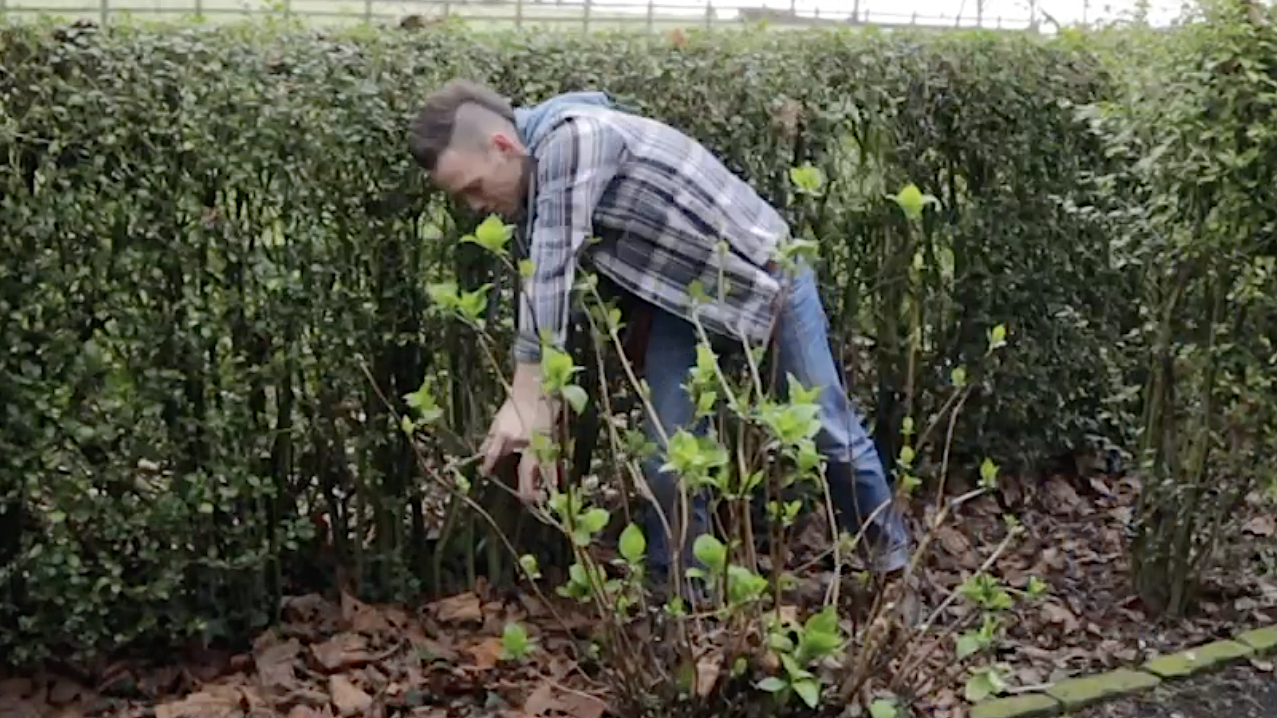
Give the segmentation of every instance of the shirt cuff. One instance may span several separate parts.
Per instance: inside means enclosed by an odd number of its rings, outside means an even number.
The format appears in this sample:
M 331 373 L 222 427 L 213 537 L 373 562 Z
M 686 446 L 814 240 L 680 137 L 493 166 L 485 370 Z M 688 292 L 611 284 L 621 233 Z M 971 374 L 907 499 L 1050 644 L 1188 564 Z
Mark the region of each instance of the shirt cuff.
M 516 362 L 520 363 L 535 364 L 540 362 L 541 354 L 539 341 L 533 336 L 520 332 L 516 337 L 513 348 L 513 355 Z

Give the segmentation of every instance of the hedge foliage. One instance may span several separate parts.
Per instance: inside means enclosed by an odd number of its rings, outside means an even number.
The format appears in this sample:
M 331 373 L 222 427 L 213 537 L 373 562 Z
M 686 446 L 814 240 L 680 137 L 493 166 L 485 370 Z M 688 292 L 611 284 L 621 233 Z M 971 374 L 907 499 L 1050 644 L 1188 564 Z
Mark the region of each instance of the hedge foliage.
M 499 390 L 481 366 L 472 338 L 428 313 L 427 283 L 449 275 L 470 287 L 495 279 L 478 249 L 456 241 L 475 221 L 432 194 L 406 152 L 405 122 L 427 90 L 456 74 L 491 82 L 519 103 L 582 87 L 608 90 L 626 104 L 689 130 L 821 239 L 822 277 L 836 336 L 848 340 L 847 368 L 889 454 L 902 417 L 926 412 L 953 367 L 983 351 L 989 326 L 1006 324 L 1014 349 L 1004 360 L 1003 383 L 978 394 L 966 411 L 960 447 L 1024 464 L 1111 434 L 1122 420 L 1107 403 L 1129 379 L 1107 349 L 1135 321 L 1129 272 L 1113 261 L 1105 224 L 1073 209 L 1091 203 L 1107 156 L 1073 107 L 1105 97 L 1112 84 L 1096 57 L 1067 43 L 1007 33 L 698 35 L 476 36 L 456 29 L 354 31 L 334 36 L 286 26 L 168 27 L 0 26 L 0 284 L 0 559 L 0 642 L 18 662 L 48 653 L 86 655 L 139 640 L 235 636 L 272 618 L 280 593 L 293 585 L 333 580 L 324 567 L 342 566 L 374 600 L 433 588 L 429 525 L 409 451 L 373 387 L 400 398 L 433 372 L 450 382 L 454 424 L 484 430 Z M 939 202 L 915 236 L 889 197 L 911 181 Z M 789 170 L 810 162 L 832 181 L 822 201 L 788 204 Z

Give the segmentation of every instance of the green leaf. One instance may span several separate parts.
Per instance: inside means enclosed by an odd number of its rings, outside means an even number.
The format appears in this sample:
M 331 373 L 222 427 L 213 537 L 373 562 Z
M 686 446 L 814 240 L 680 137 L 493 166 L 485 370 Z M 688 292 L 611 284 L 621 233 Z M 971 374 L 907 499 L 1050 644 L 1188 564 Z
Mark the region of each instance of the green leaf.
M 921 217 L 923 208 L 928 204 L 937 203 L 933 196 L 924 194 L 914 183 L 909 183 L 898 192 L 894 199 L 909 220 L 915 220 Z
M 997 487 L 997 482 L 999 467 L 988 458 L 984 458 L 980 468 L 980 487 L 991 490 Z
M 979 635 L 972 632 L 963 633 L 958 639 L 956 648 L 958 660 L 964 659 L 980 651 L 983 645 Z
M 899 714 L 895 701 L 888 699 L 877 699 L 870 704 L 869 711 L 870 718 L 898 718 Z
M 780 632 L 769 633 L 767 639 L 767 643 L 770 648 L 782 654 L 788 654 L 794 650 L 794 645 L 792 640 L 786 633 Z
M 954 387 L 960 389 L 966 385 L 966 371 L 964 367 L 958 366 L 953 369 L 951 373 L 951 380 Z
M 821 387 L 814 384 L 809 388 L 805 388 L 794 374 L 787 372 L 786 376 L 789 396 L 789 404 L 812 405 L 816 405 L 819 398 Z
M 415 412 L 417 420 L 426 425 L 433 424 L 442 418 L 444 412 L 435 399 L 433 392 L 433 377 L 427 375 L 416 391 L 404 395 L 405 403 Z
M 442 308 L 451 310 L 457 306 L 458 302 L 458 287 L 455 282 L 447 281 L 442 282 L 432 283 L 427 285 L 427 294 L 433 304 L 438 305 Z
M 829 655 L 843 643 L 839 634 L 820 631 L 806 631 L 802 637 L 801 648 L 802 657 L 807 660 L 815 660 Z
M 764 679 L 757 684 L 757 688 L 768 693 L 775 693 L 785 689 L 789 685 L 783 679 L 773 676 L 771 676 Z
M 992 328 L 989 333 L 989 346 L 991 350 L 999 348 L 1006 344 L 1006 327 L 1002 323 Z
M 531 554 L 525 554 L 518 558 L 522 569 L 530 578 L 534 579 L 540 576 L 539 568 L 537 558 Z
M 506 623 L 502 637 L 502 648 L 507 655 L 517 660 L 523 658 L 530 652 L 531 644 L 526 628 L 518 622 Z
M 592 508 L 584 513 L 580 518 L 580 523 L 579 528 L 591 535 L 596 534 L 606 526 L 610 517 L 610 513 L 606 509 L 600 508 Z
M 642 529 L 636 524 L 631 522 L 620 535 L 618 548 L 621 555 L 626 561 L 632 564 L 637 563 L 644 555 L 646 547 L 646 541 Z
M 793 656 L 781 652 L 779 656 L 782 665 L 792 681 L 813 678 L 813 674 L 804 668 L 797 662 Z
M 804 632 L 816 632 L 828 634 L 836 634 L 838 631 L 838 615 L 837 608 L 832 605 L 827 605 L 819 612 L 809 617 L 804 627 Z
M 571 356 L 565 352 L 553 347 L 545 347 L 541 356 L 542 386 L 543 390 L 552 395 L 563 390 L 570 383 L 572 376 L 581 369 L 576 367 Z
M 814 679 L 809 678 L 796 681 L 792 684 L 793 689 L 807 705 L 810 708 L 814 708 L 818 705 L 820 697 L 820 684 Z
M 718 398 L 717 392 L 710 390 L 706 390 L 698 396 L 695 416 L 700 417 L 708 416 L 712 414 Z
M 485 249 L 500 256 L 506 256 L 506 245 L 512 236 L 513 232 L 513 226 L 506 225 L 497 215 L 489 215 L 476 229 L 474 235 L 468 235 L 463 238 L 462 242 L 472 242 L 481 246 Z
M 984 700 L 992 694 L 992 687 L 985 673 L 981 672 L 971 676 L 967 681 L 964 688 L 964 696 L 966 700 L 972 703 L 976 703 Z
M 765 593 L 768 587 L 768 582 L 766 578 L 757 574 L 743 566 L 733 564 L 727 567 L 727 583 L 729 600 L 737 604 L 741 604 L 757 600 Z
M 902 466 L 907 467 L 911 466 L 916 455 L 914 450 L 910 445 L 905 445 L 901 447 L 899 458 L 899 462 Z
M 821 169 L 808 162 L 800 166 L 790 168 L 790 178 L 795 186 L 798 193 L 814 195 L 818 194 L 825 183 L 824 173 Z
M 702 534 L 694 540 L 693 551 L 694 557 L 716 573 L 722 571 L 726 562 L 726 546 L 715 537 L 709 534 Z
M 1046 594 L 1050 587 L 1039 577 L 1034 576 L 1029 579 L 1025 590 L 1028 595 L 1035 598 Z
M 585 389 L 577 385 L 573 384 L 564 387 L 562 390 L 562 395 L 572 408 L 577 415 L 583 412 L 588 401 L 588 397 Z

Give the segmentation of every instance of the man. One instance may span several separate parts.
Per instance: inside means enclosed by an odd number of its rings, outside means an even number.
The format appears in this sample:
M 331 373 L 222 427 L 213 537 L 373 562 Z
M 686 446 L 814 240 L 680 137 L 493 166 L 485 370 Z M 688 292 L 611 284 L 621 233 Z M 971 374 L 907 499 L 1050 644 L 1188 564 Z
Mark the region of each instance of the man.
M 533 269 L 521 296 L 512 393 L 493 421 L 486 442 L 485 474 L 505 455 L 528 448 L 530 434 L 548 430 L 553 410 L 540 390 L 540 336 L 562 349 L 577 258 L 587 255 L 596 271 L 651 311 L 643 365 L 661 370 L 646 372 L 652 406 L 668 435 L 691 424 L 695 411 L 682 385 L 695 362 L 697 337 L 690 321 L 693 282 L 715 301 L 701 302 L 696 315 L 712 334 L 758 344 L 771 341 L 781 377 L 790 372 L 806 387 L 819 387 L 821 429 L 815 443 L 828 462 L 827 477 L 841 528 L 852 533 L 881 505 L 888 504 L 865 533 L 875 550 L 873 569 L 892 574 L 907 564 L 911 544 L 901 514 L 890 505 L 892 493 L 879 456 L 843 386 L 828 342 L 826 317 L 811 269 L 804 266 L 787 288 L 772 256 L 790 232 L 779 214 L 699 143 L 663 123 L 620 111 L 602 93 L 569 93 L 537 106 L 515 110 L 491 89 L 466 81 L 452 81 L 428 97 L 410 129 L 410 151 L 434 182 L 481 213 L 496 213 L 517 224 L 529 247 Z M 665 515 L 673 522 L 680 495 L 677 477 L 660 471 L 663 459 L 654 455 L 643 465 L 645 477 Z M 669 568 L 670 550 L 658 516 L 647 521 L 648 565 L 657 575 Z M 709 527 L 704 499 L 693 503 L 684 566 L 690 565 L 691 539 Z M 520 494 L 535 494 L 536 459 L 526 450 L 520 464 Z M 649 421 L 648 436 L 662 446 Z

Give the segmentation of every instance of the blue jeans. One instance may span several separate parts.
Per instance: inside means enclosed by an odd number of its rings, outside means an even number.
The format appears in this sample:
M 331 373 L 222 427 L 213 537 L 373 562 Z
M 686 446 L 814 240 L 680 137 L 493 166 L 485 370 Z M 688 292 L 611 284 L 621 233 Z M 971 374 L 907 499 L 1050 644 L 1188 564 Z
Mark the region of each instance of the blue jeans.
M 779 317 L 773 349 L 782 395 L 787 387 L 786 374 L 791 373 L 805 388 L 820 387 L 819 399 L 821 429 L 815 438 L 817 449 L 828 461 L 826 477 L 842 530 L 854 535 L 879 506 L 893 502 L 892 488 L 875 446 L 847 393 L 831 352 L 828 336 L 828 319 L 821 302 L 812 268 L 804 266 L 794 278 Z M 690 322 L 654 307 L 645 356 L 645 377 L 650 387 L 652 405 L 668 437 L 682 427 L 700 436 L 707 429 L 705 420 L 691 427 L 695 407 L 683 386 L 696 360 L 697 331 Z M 907 565 L 910 551 L 908 531 L 898 510 L 890 505 L 878 514 L 860 542 L 876 547 L 871 561 L 875 572 L 890 572 Z M 660 449 L 643 462 L 643 473 L 672 528 L 675 542 L 680 534 L 675 523 L 681 494 L 678 475 L 658 469 L 664 464 L 663 443 L 649 419 L 645 434 Z M 666 572 L 670 564 L 670 544 L 658 514 L 649 510 L 645 524 L 650 568 Z M 692 567 L 691 546 L 696 536 L 708 530 L 708 496 L 693 494 L 681 567 Z

